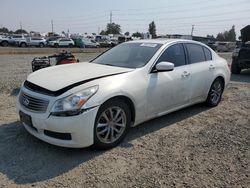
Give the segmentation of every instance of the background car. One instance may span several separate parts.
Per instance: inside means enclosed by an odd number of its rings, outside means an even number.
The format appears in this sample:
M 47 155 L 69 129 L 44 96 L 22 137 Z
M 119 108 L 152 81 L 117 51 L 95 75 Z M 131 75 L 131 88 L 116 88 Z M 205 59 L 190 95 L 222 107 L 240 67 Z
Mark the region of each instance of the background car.
M 58 39 L 54 41 L 49 41 L 48 44 L 49 46 L 56 47 L 73 47 L 75 44 L 73 40 L 68 38 L 61 38 L 59 39 Z
M 11 37 L 10 35 L 9 41 L 8 41 L 10 45 L 18 46 L 23 47 L 27 47 L 26 37 L 23 35 L 12 35 Z
M 0 45 L 4 47 L 8 46 L 9 44 L 9 38 L 5 36 L 1 36 L 0 34 Z
M 83 47 L 88 48 L 99 48 L 100 46 L 101 45 L 97 42 L 96 41 L 84 38 L 82 38 L 82 43 Z
M 217 42 L 215 43 L 216 49 L 218 52 L 229 52 L 234 50 L 236 45 L 236 43 L 234 42 Z
M 242 43 L 239 47 L 235 49 L 232 55 L 232 61 L 231 70 L 233 74 L 240 74 L 242 69 L 250 69 L 250 25 L 249 25 L 241 29 Z
M 47 43 L 45 39 L 44 38 L 36 37 L 30 37 L 26 38 L 27 47 L 28 46 L 34 46 L 41 47 L 45 47 Z

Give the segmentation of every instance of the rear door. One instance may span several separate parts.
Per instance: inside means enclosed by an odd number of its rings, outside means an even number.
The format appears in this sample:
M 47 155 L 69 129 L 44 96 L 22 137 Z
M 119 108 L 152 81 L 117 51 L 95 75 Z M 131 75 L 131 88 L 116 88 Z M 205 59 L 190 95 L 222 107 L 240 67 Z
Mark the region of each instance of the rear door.
M 163 72 L 154 72 L 149 74 L 148 86 L 147 93 L 147 110 L 148 118 L 155 116 L 156 114 L 161 115 L 168 111 L 177 107 L 185 105 L 189 103 L 190 93 L 190 71 L 188 65 L 186 65 L 186 57 L 184 52 L 184 48 L 182 44 L 173 44 L 165 50 L 159 58 L 156 64 L 162 62 L 162 61 L 169 62 L 173 63 L 175 66 L 173 71 Z
M 194 101 L 198 101 L 206 95 L 207 89 L 209 86 L 210 88 L 209 84 L 211 81 L 212 75 L 210 75 L 214 73 L 215 66 L 213 61 L 212 60 L 212 56 L 210 50 L 201 45 L 193 43 L 186 43 L 185 45 L 186 53 L 188 58 L 188 62 L 191 74 L 191 85 L 190 83 L 191 93 L 190 100 Z

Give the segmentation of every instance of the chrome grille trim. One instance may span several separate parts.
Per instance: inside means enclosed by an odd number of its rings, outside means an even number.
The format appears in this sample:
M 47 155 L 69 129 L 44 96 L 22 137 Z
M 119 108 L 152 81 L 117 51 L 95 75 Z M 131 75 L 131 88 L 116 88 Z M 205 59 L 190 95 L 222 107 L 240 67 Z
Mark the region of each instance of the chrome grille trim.
M 42 113 L 46 112 L 49 102 L 49 100 L 38 98 L 35 97 L 21 91 L 20 95 L 19 96 L 19 101 L 21 105 L 27 109 L 32 111 L 35 112 Z

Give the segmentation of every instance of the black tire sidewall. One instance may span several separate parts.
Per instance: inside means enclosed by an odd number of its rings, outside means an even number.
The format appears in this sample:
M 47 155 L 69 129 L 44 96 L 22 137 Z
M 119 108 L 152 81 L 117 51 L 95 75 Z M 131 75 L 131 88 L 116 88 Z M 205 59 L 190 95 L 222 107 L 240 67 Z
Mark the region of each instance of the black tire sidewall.
M 129 107 L 126 103 L 121 100 L 118 100 L 114 99 L 116 100 L 111 100 L 106 102 L 102 105 L 100 107 L 96 116 L 94 128 L 94 147 L 100 149 L 108 149 L 116 146 L 117 145 L 124 139 L 125 135 L 126 135 L 131 123 L 131 113 Z M 102 142 L 97 138 L 96 129 L 97 124 L 100 116 L 107 108 L 113 107 L 115 106 L 119 107 L 123 109 L 126 115 L 127 121 L 125 129 L 123 133 L 120 137 L 119 139 L 112 143 L 108 144 Z
M 23 41 L 20 46 L 22 47 L 26 47 L 27 46 L 25 42 L 24 44 Z
M 40 43 L 39 46 L 41 48 L 43 48 L 45 45 L 42 43 Z
M 209 92 L 206 100 L 206 104 L 211 107 L 215 107 L 216 106 L 220 103 L 224 89 L 224 84 L 221 78 L 216 78 L 213 82 L 209 90 Z M 220 96 L 220 97 L 217 103 L 213 103 L 211 99 L 211 92 L 213 85 L 217 82 L 219 81 L 220 82 L 222 90 Z

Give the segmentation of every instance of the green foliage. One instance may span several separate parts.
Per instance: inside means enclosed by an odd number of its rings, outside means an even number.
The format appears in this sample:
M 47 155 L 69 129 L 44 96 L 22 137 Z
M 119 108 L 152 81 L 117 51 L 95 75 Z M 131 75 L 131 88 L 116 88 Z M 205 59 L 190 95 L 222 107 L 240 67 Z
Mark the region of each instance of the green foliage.
M 28 32 L 26 30 L 22 29 L 19 29 L 15 31 L 15 34 L 27 34 Z
M 212 35 L 209 35 L 208 33 L 207 38 L 214 39 L 216 38 Z
M 138 37 L 142 38 L 142 34 L 138 32 L 134 33 L 133 32 L 132 37 Z
M 14 32 L 5 27 L 1 27 L 3 28 L 0 28 L 0 33 L 5 33 L 12 34 Z
M 121 32 L 121 26 L 118 24 L 112 23 L 108 23 L 106 27 L 106 32 L 104 33 L 109 34 L 120 34 Z
M 231 29 L 228 31 L 224 31 L 222 34 L 222 32 L 217 35 L 216 39 L 220 41 L 230 41 L 234 42 L 236 41 L 236 37 L 235 26 L 233 25 Z
M 100 35 L 106 35 L 106 33 L 103 29 L 100 33 Z
M 156 32 L 156 26 L 153 20 L 149 25 L 149 29 L 148 30 L 149 32 L 152 36 L 152 38 L 156 38 L 157 37 Z

